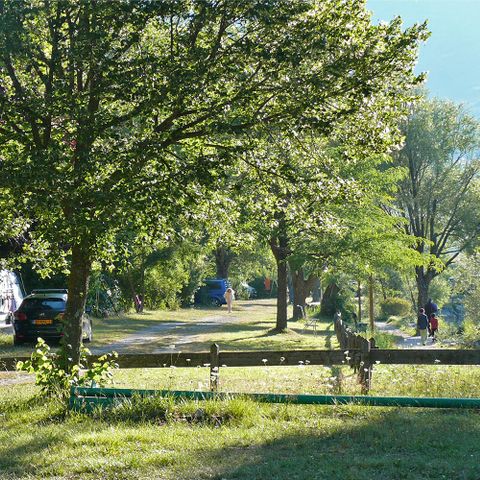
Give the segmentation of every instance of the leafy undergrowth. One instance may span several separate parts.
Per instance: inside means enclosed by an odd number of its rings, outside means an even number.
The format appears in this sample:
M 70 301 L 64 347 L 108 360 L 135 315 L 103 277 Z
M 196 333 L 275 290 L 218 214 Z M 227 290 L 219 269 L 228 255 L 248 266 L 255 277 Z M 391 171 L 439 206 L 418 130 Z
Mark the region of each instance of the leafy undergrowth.
M 409 479 L 480 479 L 480 425 L 478 412 L 473 411 L 345 406 L 310 406 L 257 404 L 243 397 L 221 401 L 174 401 L 170 398 L 134 399 L 112 410 L 98 410 L 91 414 L 71 413 L 58 401 L 35 398 L 37 391 L 33 385 L 11 385 L 0 388 L 0 479 L 30 479 L 47 478 L 60 480 L 85 479 L 229 479 L 322 479 L 361 480 L 398 478 Z M 220 368 L 220 384 L 223 391 L 266 391 L 292 393 L 358 392 L 358 386 L 349 367 L 330 368 L 306 366 L 290 367 L 267 367 L 257 368 Z M 395 367 L 375 365 L 372 394 L 477 396 L 480 389 L 480 367 Z M 208 379 L 208 368 L 121 370 L 114 374 L 117 386 L 182 389 L 202 385 L 205 390 Z

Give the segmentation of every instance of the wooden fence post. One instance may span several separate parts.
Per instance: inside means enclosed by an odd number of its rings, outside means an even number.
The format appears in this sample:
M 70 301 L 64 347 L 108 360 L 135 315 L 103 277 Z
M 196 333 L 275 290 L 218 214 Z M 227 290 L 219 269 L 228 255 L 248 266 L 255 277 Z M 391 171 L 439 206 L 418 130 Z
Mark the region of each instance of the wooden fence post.
M 371 387 L 372 373 L 372 364 L 370 358 L 371 344 L 369 340 L 363 339 L 361 347 L 361 358 L 359 374 L 358 379 L 361 384 L 362 394 L 368 394 Z
M 219 381 L 219 370 L 220 366 L 219 361 L 219 344 L 213 343 L 210 350 L 210 391 L 218 391 Z

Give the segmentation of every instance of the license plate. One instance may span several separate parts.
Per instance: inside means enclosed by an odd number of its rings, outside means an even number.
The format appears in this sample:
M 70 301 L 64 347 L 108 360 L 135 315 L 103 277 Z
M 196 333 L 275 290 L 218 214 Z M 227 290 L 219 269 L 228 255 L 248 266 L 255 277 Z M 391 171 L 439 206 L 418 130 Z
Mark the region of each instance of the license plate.
M 34 320 L 34 324 L 37 325 L 49 325 L 53 323 L 53 320 L 51 319 L 36 319 L 38 320 Z

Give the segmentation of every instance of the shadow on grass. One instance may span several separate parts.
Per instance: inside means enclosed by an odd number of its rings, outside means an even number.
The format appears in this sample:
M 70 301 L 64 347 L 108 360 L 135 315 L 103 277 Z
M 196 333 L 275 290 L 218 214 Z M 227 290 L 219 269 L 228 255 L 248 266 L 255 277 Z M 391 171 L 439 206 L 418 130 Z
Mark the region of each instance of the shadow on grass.
M 318 479 L 363 480 L 408 479 L 414 480 L 461 479 L 475 480 L 480 478 L 479 450 L 480 440 L 480 425 L 473 413 L 410 410 L 410 412 L 395 410 L 366 421 L 350 407 L 328 407 L 331 414 L 344 416 L 344 420 L 337 422 L 332 427 L 312 426 L 310 434 L 287 434 L 262 444 L 241 445 L 210 452 L 199 452 L 199 463 L 212 466 L 213 472 L 209 471 L 209 478 L 234 480 L 247 479 L 263 480 Z M 193 472 L 181 478 L 188 479 L 203 478 L 199 472 Z

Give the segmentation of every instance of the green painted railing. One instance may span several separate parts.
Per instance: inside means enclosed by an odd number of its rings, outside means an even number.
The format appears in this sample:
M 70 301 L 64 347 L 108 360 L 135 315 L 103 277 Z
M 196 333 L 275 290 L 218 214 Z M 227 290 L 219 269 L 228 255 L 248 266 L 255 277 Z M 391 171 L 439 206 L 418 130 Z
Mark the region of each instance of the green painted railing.
M 314 405 L 352 404 L 359 405 L 397 407 L 451 408 L 480 409 L 480 398 L 445 398 L 423 397 L 392 397 L 370 396 L 328 395 L 291 395 L 287 394 L 233 393 L 185 391 L 96 388 L 72 387 L 70 399 L 70 408 L 77 411 L 89 412 L 98 407 L 107 407 L 119 404 L 126 399 L 134 397 L 148 397 L 152 396 L 180 398 L 193 400 L 230 399 L 236 397 L 246 398 L 265 403 L 280 403 Z

